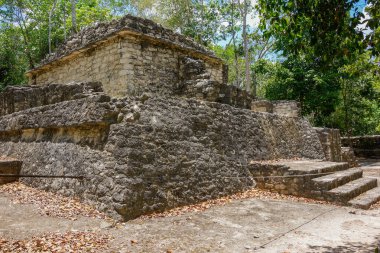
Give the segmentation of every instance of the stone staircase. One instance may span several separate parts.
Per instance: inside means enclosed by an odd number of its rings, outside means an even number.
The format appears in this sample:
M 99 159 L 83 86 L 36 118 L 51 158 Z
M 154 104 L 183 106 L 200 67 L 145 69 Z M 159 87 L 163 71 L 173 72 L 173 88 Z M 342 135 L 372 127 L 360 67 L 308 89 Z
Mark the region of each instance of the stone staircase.
M 314 190 L 311 192 L 318 198 L 328 200 L 328 201 L 351 205 L 359 208 L 368 209 L 373 204 L 380 200 L 380 187 L 378 187 L 378 183 L 376 178 L 371 178 L 363 177 L 363 170 L 359 168 L 353 168 L 349 169 L 347 164 L 347 169 L 335 172 L 331 174 L 312 179 Z
M 380 200 L 380 187 L 376 178 L 363 177 L 363 170 L 359 167 L 350 169 L 347 163 L 340 163 L 315 160 L 302 160 L 298 161 L 288 160 L 287 161 L 269 162 L 252 162 L 250 170 L 253 176 L 262 176 L 267 178 L 257 179 L 257 187 L 267 189 L 281 193 L 307 197 L 334 202 L 345 205 L 349 205 L 364 209 L 368 209 L 373 204 Z M 284 176 L 284 178 L 269 178 L 272 176 Z

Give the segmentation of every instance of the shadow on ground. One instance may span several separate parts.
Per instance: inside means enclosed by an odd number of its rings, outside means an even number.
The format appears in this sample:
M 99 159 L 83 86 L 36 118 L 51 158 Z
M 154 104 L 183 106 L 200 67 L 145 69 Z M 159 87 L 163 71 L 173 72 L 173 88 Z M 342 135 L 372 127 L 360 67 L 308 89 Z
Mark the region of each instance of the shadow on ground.
M 310 252 L 333 253 L 353 253 L 351 252 L 364 253 L 371 253 L 380 252 L 380 235 L 375 238 L 376 243 L 369 244 L 369 243 L 352 242 L 348 242 L 344 245 L 337 246 L 333 247 L 329 246 L 309 246 L 310 250 Z M 377 247 L 379 251 L 376 251 Z

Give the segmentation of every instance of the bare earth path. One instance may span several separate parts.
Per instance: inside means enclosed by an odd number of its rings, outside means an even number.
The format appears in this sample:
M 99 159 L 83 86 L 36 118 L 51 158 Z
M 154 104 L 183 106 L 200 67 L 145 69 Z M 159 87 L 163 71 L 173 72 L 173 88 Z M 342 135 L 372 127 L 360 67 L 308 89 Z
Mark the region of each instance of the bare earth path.
M 281 200 L 252 198 L 240 200 L 234 200 L 224 205 L 216 205 L 206 210 L 198 212 L 188 212 L 178 216 L 132 220 L 126 223 L 113 226 L 106 220 L 75 215 L 75 219 L 45 216 L 40 214 L 36 205 L 14 204 L 6 193 L 0 191 L 0 252 L 8 252 L 1 249 L 1 240 L 18 240 L 27 239 L 49 232 L 70 232 L 85 231 L 105 235 L 109 238 L 107 248 L 97 249 L 97 252 L 373 252 L 380 243 L 380 212 L 379 203 L 371 210 L 361 210 L 327 204 L 318 204 L 295 201 L 287 199 Z M 380 166 L 371 166 L 368 172 L 372 176 L 380 176 Z M 84 250 L 82 252 L 93 252 Z

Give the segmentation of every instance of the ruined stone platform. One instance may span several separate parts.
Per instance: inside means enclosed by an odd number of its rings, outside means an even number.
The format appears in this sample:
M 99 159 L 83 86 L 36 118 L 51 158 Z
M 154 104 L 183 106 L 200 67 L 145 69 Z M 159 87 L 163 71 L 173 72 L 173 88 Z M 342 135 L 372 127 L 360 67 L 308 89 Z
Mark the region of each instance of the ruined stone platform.
M 99 83 L 74 83 L 69 85 L 54 84 L 38 87 L 34 86 L 13 88 L 9 88 L 0 94 L 0 103 L 6 108 L 0 111 L 0 154 L 15 157 L 23 161 L 22 174 L 61 175 L 84 177 L 84 181 L 62 179 L 24 178 L 20 181 L 31 186 L 69 196 L 79 196 L 102 211 L 118 219 L 131 219 L 147 213 L 157 212 L 180 206 L 199 202 L 243 191 L 254 187 L 255 183 L 248 168 L 249 161 L 254 160 L 291 159 L 295 157 L 303 157 L 311 159 L 324 159 L 324 154 L 316 133 L 308 121 L 300 117 L 289 117 L 272 113 L 261 113 L 242 108 L 234 103 L 220 103 L 191 98 L 147 95 L 113 98 L 104 93 Z M 31 94 L 42 94 L 35 97 Z

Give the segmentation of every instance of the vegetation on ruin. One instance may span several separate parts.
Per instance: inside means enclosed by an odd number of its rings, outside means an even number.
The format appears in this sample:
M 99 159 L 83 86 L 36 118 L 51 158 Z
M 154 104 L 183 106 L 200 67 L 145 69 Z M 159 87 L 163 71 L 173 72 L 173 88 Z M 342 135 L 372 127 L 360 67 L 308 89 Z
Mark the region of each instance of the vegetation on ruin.
M 273 100 L 278 99 L 293 99 L 301 102 L 303 113 L 317 126 L 335 127 L 342 130 L 345 135 L 380 134 L 380 0 L 374 0 L 183 0 L 14 0 L 0 0 L 0 89 L 10 85 L 20 85 L 26 83 L 24 73 L 27 69 L 34 68 L 44 57 L 72 34 L 89 25 L 119 17 L 128 13 L 149 18 L 165 26 L 190 37 L 210 48 L 229 65 L 229 84 L 243 87 L 256 97 Z

